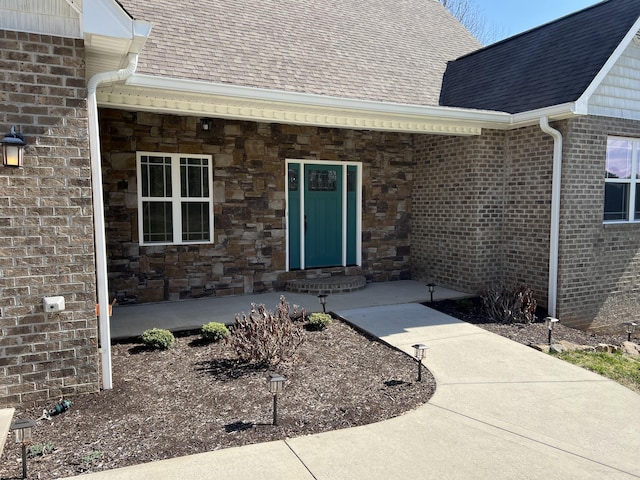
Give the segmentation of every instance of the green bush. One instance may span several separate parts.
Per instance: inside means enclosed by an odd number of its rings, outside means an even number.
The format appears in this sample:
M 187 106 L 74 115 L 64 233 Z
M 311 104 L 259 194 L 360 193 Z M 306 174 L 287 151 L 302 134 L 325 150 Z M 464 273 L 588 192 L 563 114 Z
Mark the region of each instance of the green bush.
M 264 305 L 251 304 L 251 312 L 248 317 L 244 314 L 236 315 L 230 338 L 230 342 L 240 359 L 245 362 L 263 365 L 275 365 L 282 361 L 290 359 L 294 354 L 296 350 L 304 341 L 302 327 L 291 319 L 289 305 L 282 295 L 275 313 L 266 309 Z
M 224 339 L 228 338 L 230 334 L 229 330 L 225 324 L 217 322 L 210 322 L 203 325 L 201 332 L 201 336 L 203 340 L 211 342 L 215 342 Z
M 175 343 L 175 338 L 173 334 L 168 330 L 155 328 L 144 331 L 142 335 L 142 341 L 146 346 L 151 348 L 156 349 L 164 350 L 169 348 Z
M 331 323 L 332 319 L 331 314 L 319 313 L 312 313 L 308 318 L 306 326 L 310 330 L 315 331 L 319 331 L 323 330 Z

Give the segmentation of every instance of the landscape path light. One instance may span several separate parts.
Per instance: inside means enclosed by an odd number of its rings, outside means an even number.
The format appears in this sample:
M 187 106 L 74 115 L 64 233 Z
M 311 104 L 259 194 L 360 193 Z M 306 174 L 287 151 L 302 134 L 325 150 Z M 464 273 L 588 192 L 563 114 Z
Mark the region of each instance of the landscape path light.
M 634 332 L 635 332 L 637 325 L 635 322 L 627 322 L 629 323 L 625 324 L 627 336 L 628 336 L 628 341 L 631 341 L 631 337 Z
M 10 426 L 10 430 L 15 432 L 16 442 L 21 444 L 22 450 L 22 478 L 27 479 L 27 465 L 26 461 L 27 457 L 26 451 L 27 445 L 32 444 L 32 435 L 33 427 L 35 427 L 35 422 L 30 419 L 22 419 L 18 420 Z
M 550 317 L 546 317 L 545 320 L 545 324 L 548 329 L 548 344 L 551 345 L 552 339 L 552 332 L 554 327 L 559 321 L 558 319 Z
M 412 346 L 414 349 L 414 357 L 418 363 L 418 376 L 417 381 L 422 381 L 422 360 L 424 359 L 426 351 L 428 348 L 425 344 L 416 344 Z
M 282 376 L 278 374 L 271 374 L 268 378 L 268 382 L 269 390 L 273 395 L 273 424 L 274 426 L 278 424 L 277 417 L 277 395 L 283 391 L 284 383 L 286 379 Z
M 436 285 L 433 283 L 432 283 L 427 284 L 427 285 L 430 295 L 430 303 L 433 303 L 433 296 L 435 289 Z
M 323 313 L 327 314 L 326 313 L 326 306 L 328 294 L 319 294 L 318 297 L 319 301 L 322 306 L 323 309 Z

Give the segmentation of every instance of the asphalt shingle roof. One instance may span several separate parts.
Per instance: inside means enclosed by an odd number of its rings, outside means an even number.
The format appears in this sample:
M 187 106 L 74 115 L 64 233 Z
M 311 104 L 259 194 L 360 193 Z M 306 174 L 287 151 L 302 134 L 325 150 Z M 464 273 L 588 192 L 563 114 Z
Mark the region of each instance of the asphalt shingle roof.
M 613 53 L 640 15 L 640 0 L 607 0 L 591 7 L 472 53 L 449 63 L 444 77 L 440 103 L 444 106 L 461 107 L 517 113 L 574 101 L 580 97 Z
M 123 7 L 137 19 L 153 22 L 153 29 L 140 58 L 137 72 L 160 76 L 349 98 L 437 106 L 439 100 L 442 77 L 448 61 L 477 49 L 480 45 L 449 13 L 437 0 L 181 0 L 119 0 Z

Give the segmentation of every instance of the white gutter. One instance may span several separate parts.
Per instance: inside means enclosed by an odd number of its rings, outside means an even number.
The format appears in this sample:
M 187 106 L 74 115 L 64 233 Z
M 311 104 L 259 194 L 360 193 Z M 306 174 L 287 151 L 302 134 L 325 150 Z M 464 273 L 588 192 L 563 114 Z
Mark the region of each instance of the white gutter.
M 558 280 L 559 237 L 560 227 L 560 207 L 561 193 L 562 171 L 562 158 L 563 138 L 560 132 L 549 125 L 548 117 L 544 116 L 539 119 L 540 127 L 542 131 L 552 136 L 554 140 L 553 161 L 552 191 L 551 214 L 550 239 L 549 268 L 548 303 L 548 316 L 556 318 Z
M 167 77 L 161 77 L 145 74 L 136 74 L 127 80 L 126 85 L 133 87 L 156 89 L 168 92 L 178 92 L 184 94 L 212 95 L 222 97 L 290 105 L 320 107 L 343 110 L 350 110 L 437 118 L 441 120 L 476 122 L 493 122 L 499 125 L 509 125 L 511 115 L 506 113 L 493 111 L 446 107 L 417 105 L 335 97 L 330 96 L 233 85 Z
M 138 55 L 129 53 L 129 64 L 126 68 L 115 71 L 98 73 L 91 78 L 88 83 L 88 114 L 93 203 L 96 268 L 96 278 L 99 314 L 99 334 L 102 358 L 102 369 L 103 389 L 112 389 L 111 343 L 109 309 L 107 264 L 104 209 L 98 114 L 96 92 L 98 87 L 101 83 L 120 81 L 126 79 L 134 73 L 137 67 Z

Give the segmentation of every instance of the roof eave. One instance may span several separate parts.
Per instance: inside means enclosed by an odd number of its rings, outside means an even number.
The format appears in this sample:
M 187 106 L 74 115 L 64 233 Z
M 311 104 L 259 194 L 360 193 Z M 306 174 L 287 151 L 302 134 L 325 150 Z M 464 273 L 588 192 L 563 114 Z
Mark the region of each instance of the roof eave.
M 312 94 L 271 90 L 258 88 L 163 77 L 135 73 L 124 85 L 116 85 L 99 89 L 98 100 L 101 106 L 129 109 L 135 108 L 146 111 L 269 122 L 311 125 L 315 126 L 453 135 L 480 135 L 483 128 L 509 128 L 510 115 L 506 113 L 434 106 L 425 106 L 334 97 Z

